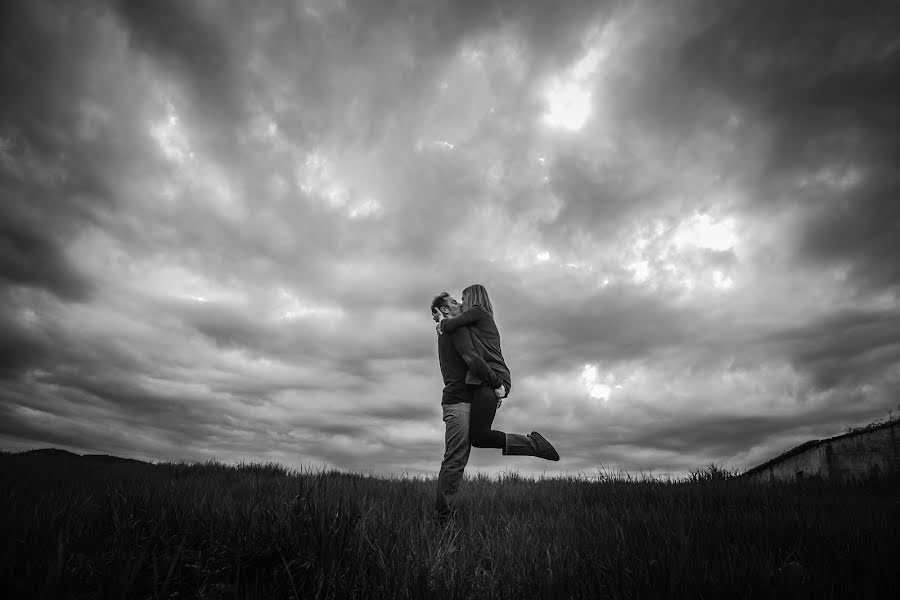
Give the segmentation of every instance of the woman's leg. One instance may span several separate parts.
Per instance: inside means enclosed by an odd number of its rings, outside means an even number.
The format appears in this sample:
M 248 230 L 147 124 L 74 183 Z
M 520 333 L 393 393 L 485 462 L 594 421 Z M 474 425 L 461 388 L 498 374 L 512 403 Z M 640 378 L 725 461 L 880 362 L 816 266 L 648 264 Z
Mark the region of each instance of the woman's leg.
M 473 392 L 470 423 L 470 438 L 472 447 L 487 448 L 501 448 L 504 455 L 534 456 L 557 462 L 560 456 L 551 443 L 538 433 L 533 431 L 530 435 L 510 433 L 509 434 L 490 429 L 497 409 L 497 398 L 494 390 L 486 386 L 470 387 Z M 503 383 L 508 386 L 508 381 Z
M 497 398 L 493 389 L 487 386 L 472 387 L 473 394 L 471 407 L 469 438 L 473 447 L 482 448 L 504 448 L 506 443 L 506 434 L 500 431 L 492 430 L 491 428 L 497 409 Z

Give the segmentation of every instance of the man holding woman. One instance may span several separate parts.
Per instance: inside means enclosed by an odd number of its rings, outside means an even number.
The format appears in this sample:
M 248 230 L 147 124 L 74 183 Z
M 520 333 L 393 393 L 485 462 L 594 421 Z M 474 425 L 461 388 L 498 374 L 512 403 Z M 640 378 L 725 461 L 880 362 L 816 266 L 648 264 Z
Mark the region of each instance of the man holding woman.
M 470 447 L 502 449 L 504 455 L 534 456 L 558 462 L 560 456 L 549 442 L 536 431 L 528 435 L 501 432 L 491 428 L 498 408 L 511 389 L 511 375 L 502 355 L 499 332 L 493 316 L 493 308 L 485 288 L 478 283 L 463 290 L 462 304 L 445 292 L 435 297 L 432 303 L 432 316 L 437 323 L 439 360 L 445 385 L 442 401 L 444 421 L 446 425 L 445 452 L 438 480 L 436 511 L 441 518 L 449 515 L 452 498 L 456 493 L 469 457 Z

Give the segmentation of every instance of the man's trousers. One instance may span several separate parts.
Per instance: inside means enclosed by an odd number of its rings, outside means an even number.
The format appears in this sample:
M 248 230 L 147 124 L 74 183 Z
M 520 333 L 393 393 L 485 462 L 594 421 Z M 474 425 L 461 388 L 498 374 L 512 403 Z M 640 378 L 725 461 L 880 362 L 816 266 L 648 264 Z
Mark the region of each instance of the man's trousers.
M 436 511 L 439 516 L 449 516 L 451 510 L 455 508 L 455 498 L 467 464 L 471 449 L 469 434 L 469 429 L 471 406 L 469 402 L 442 405 L 444 422 L 446 427 L 445 436 L 445 451 L 438 479 L 438 485 L 435 504 Z

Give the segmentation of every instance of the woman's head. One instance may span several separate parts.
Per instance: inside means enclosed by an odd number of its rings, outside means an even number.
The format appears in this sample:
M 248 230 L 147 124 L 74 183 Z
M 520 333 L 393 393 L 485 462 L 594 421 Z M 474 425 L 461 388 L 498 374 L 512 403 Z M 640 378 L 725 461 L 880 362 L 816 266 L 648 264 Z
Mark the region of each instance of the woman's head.
M 493 314 L 493 309 L 487 292 L 484 286 L 480 284 L 473 284 L 462 291 L 462 309 L 466 310 L 474 306 L 483 306 L 489 313 Z

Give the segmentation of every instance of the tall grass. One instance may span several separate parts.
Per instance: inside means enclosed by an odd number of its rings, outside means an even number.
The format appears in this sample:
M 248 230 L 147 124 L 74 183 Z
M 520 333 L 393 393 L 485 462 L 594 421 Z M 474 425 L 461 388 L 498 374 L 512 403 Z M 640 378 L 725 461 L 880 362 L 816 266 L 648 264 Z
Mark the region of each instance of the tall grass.
M 459 513 L 446 525 L 432 519 L 434 479 L 380 478 L 327 471 L 293 471 L 276 464 L 96 464 L 82 459 L 26 460 L 22 455 L 0 454 L 1 539 L 0 592 L 5 598 L 386 598 L 900 598 L 900 513 L 900 481 L 896 478 L 839 483 L 813 479 L 793 483 L 753 484 L 712 465 L 679 482 L 604 473 L 595 478 L 580 477 L 529 479 L 510 472 L 496 481 L 479 475 L 462 483 Z

